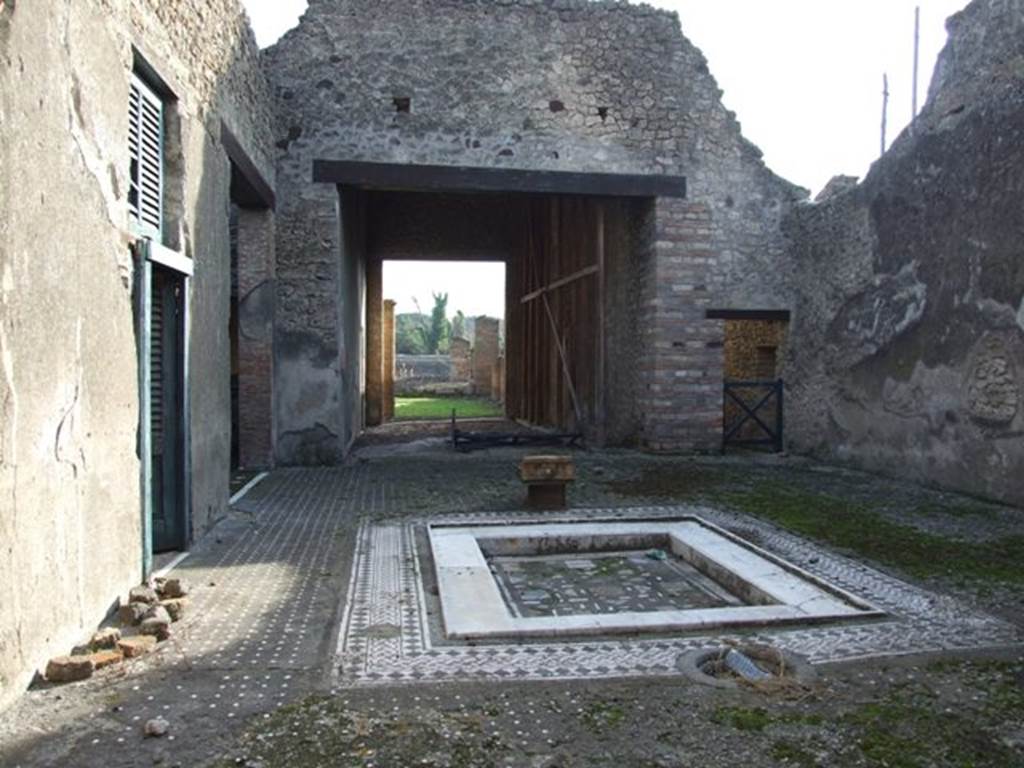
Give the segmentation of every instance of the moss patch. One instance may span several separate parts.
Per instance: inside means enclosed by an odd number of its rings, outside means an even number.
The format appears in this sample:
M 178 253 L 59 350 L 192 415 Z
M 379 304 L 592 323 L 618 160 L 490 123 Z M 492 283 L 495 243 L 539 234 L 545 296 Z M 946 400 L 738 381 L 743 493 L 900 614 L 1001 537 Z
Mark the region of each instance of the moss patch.
M 717 497 L 725 505 L 758 517 L 770 520 L 796 533 L 900 569 L 919 577 L 948 577 L 971 580 L 986 580 L 1015 584 L 1024 583 L 1024 536 L 1013 536 L 982 543 L 968 542 L 942 537 L 890 521 L 860 503 L 852 502 L 827 494 L 817 494 L 775 483 L 762 482 L 750 490 L 720 493 Z

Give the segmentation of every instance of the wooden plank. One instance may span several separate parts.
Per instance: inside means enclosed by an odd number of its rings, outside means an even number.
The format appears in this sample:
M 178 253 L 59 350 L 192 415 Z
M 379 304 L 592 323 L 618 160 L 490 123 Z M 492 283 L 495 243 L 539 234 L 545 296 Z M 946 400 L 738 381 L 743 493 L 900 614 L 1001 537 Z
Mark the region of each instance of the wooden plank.
M 598 273 L 601 268 L 597 265 L 591 265 L 563 278 L 557 280 L 541 289 L 532 292 L 522 297 L 520 303 L 525 304 L 540 298 L 543 294 L 552 292 L 558 289 L 571 284 L 581 279 Z
M 641 175 L 522 170 L 518 169 L 363 162 L 319 159 L 313 161 L 313 182 L 379 189 L 434 191 L 510 192 L 598 196 L 686 198 L 687 185 L 686 177 L 667 175 Z

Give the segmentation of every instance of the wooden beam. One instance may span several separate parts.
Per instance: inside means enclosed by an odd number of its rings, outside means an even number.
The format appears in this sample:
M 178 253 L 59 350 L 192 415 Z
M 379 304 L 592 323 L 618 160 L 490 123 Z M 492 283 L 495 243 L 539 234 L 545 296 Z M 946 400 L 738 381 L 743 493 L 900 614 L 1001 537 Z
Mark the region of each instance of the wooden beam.
M 599 273 L 601 268 L 599 265 L 592 265 L 570 275 L 555 281 L 545 287 L 527 294 L 520 299 L 521 304 L 526 304 L 537 299 L 546 294 L 584 278 Z
M 745 320 L 768 321 L 776 321 L 789 322 L 790 318 L 790 310 L 742 310 L 720 309 L 711 309 L 706 312 L 707 319 L 720 320 Z
M 658 175 L 640 175 L 522 170 L 518 169 L 360 162 L 317 159 L 313 163 L 313 182 L 379 189 L 422 191 L 507 192 L 624 197 L 659 197 L 686 198 L 686 178 L 682 176 Z
M 233 202 L 245 208 L 266 209 L 275 210 L 276 206 L 275 193 L 255 165 L 239 141 L 222 120 L 221 127 L 221 142 L 227 155 L 231 162 L 231 193 Z

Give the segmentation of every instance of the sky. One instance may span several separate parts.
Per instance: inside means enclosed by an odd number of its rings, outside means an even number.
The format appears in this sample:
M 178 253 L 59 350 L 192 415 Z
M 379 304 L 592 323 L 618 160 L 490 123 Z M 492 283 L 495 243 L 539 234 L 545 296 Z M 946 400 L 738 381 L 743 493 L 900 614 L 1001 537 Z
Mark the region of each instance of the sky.
M 449 294 L 448 308 L 450 317 L 460 310 L 468 317 L 487 315 L 500 318 L 504 316 L 505 293 L 505 265 L 499 262 L 405 262 L 385 261 L 384 266 L 384 297 L 396 301 L 396 314 L 417 312 L 416 300 L 424 313 L 430 313 L 434 303 L 432 292 Z
M 890 144 L 911 119 L 914 7 L 921 7 L 921 43 L 918 105 L 924 102 L 937 56 L 946 40 L 945 19 L 965 6 L 968 0 L 654 0 L 649 4 L 678 12 L 684 34 L 704 53 L 722 91 L 725 105 L 736 113 L 746 137 L 762 149 L 767 164 L 778 174 L 817 193 L 836 173 L 863 177 L 880 152 L 883 72 L 889 75 L 890 102 L 888 140 Z M 306 0 L 245 0 L 260 46 L 269 45 L 298 21 Z M 480 276 L 450 273 L 438 267 L 429 274 L 421 274 L 420 304 L 431 306 L 430 286 L 445 282 L 454 296 L 481 294 L 503 296 L 503 289 L 481 291 Z M 485 309 L 487 314 L 501 314 L 502 303 Z

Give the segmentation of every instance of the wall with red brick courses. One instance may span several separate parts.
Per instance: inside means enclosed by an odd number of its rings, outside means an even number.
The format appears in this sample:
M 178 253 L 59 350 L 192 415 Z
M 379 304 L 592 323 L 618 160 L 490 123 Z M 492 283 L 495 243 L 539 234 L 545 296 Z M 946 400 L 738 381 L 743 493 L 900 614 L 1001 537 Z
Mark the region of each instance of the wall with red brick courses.
M 238 375 L 239 463 L 245 468 L 266 468 L 273 465 L 274 430 L 276 420 L 273 393 L 273 340 L 276 297 L 274 243 L 274 217 L 271 211 L 239 209 L 238 214 Z
M 680 200 L 658 199 L 655 206 L 653 268 L 645 269 L 642 285 L 642 355 L 640 369 L 644 383 L 638 398 L 642 424 L 642 443 L 653 450 L 710 450 L 719 446 L 722 422 L 721 400 L 724 331 L 723 322 L 707 320 L 705 314 L 712 302 L 713 295 L 709 284 L 716 257 L 712 244 L 711 213 L 705 204 Z

